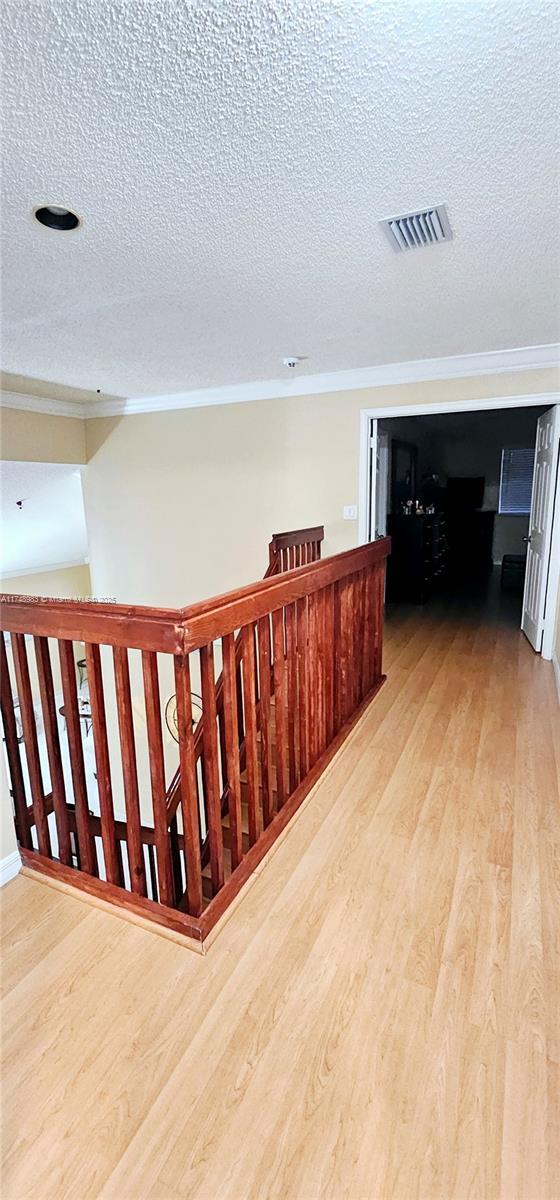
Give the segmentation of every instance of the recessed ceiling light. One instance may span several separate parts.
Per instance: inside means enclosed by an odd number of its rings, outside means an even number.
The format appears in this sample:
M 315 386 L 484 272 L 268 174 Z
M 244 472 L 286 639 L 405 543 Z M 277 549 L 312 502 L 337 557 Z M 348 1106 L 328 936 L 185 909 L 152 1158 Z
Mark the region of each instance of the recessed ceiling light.
M 34 215 L 38 222 L 50 228 L 63 231 L 75 229 L 80 223 L 79 217 L 71 211 L 63 207 L 55 205 L 41 206 L 34 211 Z

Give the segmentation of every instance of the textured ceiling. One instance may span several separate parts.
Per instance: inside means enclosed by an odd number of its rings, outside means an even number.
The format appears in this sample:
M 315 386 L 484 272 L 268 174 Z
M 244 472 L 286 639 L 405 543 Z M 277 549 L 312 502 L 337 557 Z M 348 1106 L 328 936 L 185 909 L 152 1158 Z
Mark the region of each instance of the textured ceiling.
M 224 0 L 40 0 L 4 0 L 3 331 L 2 366 L 8 371 L 103 393 L 139 396 L 278 377 L 284 354 L 306 355 L 300 373 L 316 373 L 414 359 L 554 342 L 558 336 L 556 36 L 557 5 L 539 0 Z M 388 246 L 376 222 L 382 217 L 439 201 L 446 201 L 455 239 L 449 244 L 397 256 Z M 55 233 L 36 224 L 30 213 L 40 203 L 66 204 L 83 216 L 83 228 L 71 233 Z

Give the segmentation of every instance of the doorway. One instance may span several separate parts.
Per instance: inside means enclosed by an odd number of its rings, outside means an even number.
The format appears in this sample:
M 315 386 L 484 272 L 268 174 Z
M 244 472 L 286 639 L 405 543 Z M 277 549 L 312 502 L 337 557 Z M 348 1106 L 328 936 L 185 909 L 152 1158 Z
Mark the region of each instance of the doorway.
M 551 659 L 560 572 L 560 503 L 558 471 L 560 444 L 560 396 L 554 394 L 452 404 L 366 410 L 362 415 L 360 535 L 364 541 L 387 532 L 394 540 L 388 575 L 387 598 L 389 605 L 407 603 L 429 608 L 433 604 L 457 603 L 457 598 L 476 595 L 481 603 L 498 600 L 511 619 L 521 626 L 534 649 Z

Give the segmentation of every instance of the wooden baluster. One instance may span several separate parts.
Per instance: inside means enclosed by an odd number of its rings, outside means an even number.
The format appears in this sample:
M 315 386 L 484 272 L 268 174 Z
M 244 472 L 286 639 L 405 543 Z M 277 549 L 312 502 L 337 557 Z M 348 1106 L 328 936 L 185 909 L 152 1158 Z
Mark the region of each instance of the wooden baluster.
M 36 826 L 40 854 L 51 857 L 51 847 L 48 820 L 45 810 L 43 785 L 39 754 L 36 723 L 32 696 L 24 634 L 11 634 L 17 689 L 19 698 L 25 748 L 33 805 L 33 818 Z
M 307 685 L 309 716 L 309 767 L 313 766 L 319 754 L 321 710 L 320 661 L 320 619 L 318 597 L 317 592 L 309 595 L 308 606 L 308 648 L 308 668 Z
M 355 709 L 361 703 L 363 695 L 362 668 L 363 606 L 363 571 L 357 571 L 355 578 L 354 636 L 355 690 Z
M 349 664 L 350 651 L 349 646 L 349 595 L 350 591 L 349 578 L 345 577 L 339 581 L 340 613 L 340 637 L 339 660 L 340 719 L 341 725 L 345 722 L 349 714 L 350 701 Z
M 334 701 L 334 733 L 337 734 L 343 722 L 343 706 L 342 683 L 343 674 L 342 665 L 343 652 L 342 643 L 342 593 L 341 580 L 334 582 L 333 605 L 333 616 L 334 638 L 333 661 Z
M 154 825 L 155 844 L 157 855 L 157 870 L 159 898 L 162 904 L 170 906 L 174 903 L 173 881 L 170 840 L 168 835 L 165 776 L 158 670 L 156 653 L 144 650 L 142 654 L 142 663 L 149 757 Z
M 370 567 L 366 572 L 365 607 L 365 634 L 366 652 L 364 662 L 368 692 L 373 687 L 375 666 L 374 662 L 375 644 L 374 604 L 375 590 L 375 571 Z
M 85 643 L 85 653 L 96 767 L 96 776 L 100 810 L 102 843 L 106 877 L 109 882 L 119 886 L 124 886 L 116 836 L 107 731 L 100 650 L 99 645 L 94 643 Z
M 356 610 L 356 576 L 351 574 L 348 586 L 348 607 L 347 614 L 348 636 L 348 709 L 347 716 L 353 713 L 356 706 L 356 669 L 355 638 L 356 626 L 355 622 Z
M 322 755 L 326 745 L 326 720 L 325 703 L 326 681 L 325 676 L 326 672 L 325 651 L 325 589 L 321 587 L 320 592 L 315 593 L 315 602 L 317 602 L 317 649 L 318 669 L 317 740 L 317 756 Z
M 140 828 L 140 808 L 133 718 L 131 698 L 128 652 L 126 647 L 114 646 L 113 650 L 117 707 L 127 827 L 127 848 L 132 891 L 143 896 L 147 896 L 146 875 Z
M 47 638 L 35 636 L 34 641 L 38 679 L 46 741 L 58 843 L 58 857 L 66 865 L 72 865 L 72 855 L 67 805 L 60 744 L 49 643 Z
M 363 697 L 363 652 L 362 648 L 363 638 L 363 616 L 364 612 L 363 577 L 363 572 L 358 572 L 355 577 L 355 590 L 353 616 L 354 642 L 355 688 L 354 707 L 358 706 Z
M 258 634 L 260 690 L 260 700 L 261 760 L 263 819 L 263 824 L 266 829 L 272 819 L 274 810 L 274 797 L 272 775 L 272 764 L 273 752 L 271 721 L 271 647 L 270 620 L 268 615 L 259 619 L 257 626 Z
M 319 755 L 325 750 L 327 742 L 326 731 L 327 725 L 326 702 L 326 671 L 327 667 L 326 626 L 326 593 L 324 588 L 317 593 L 318 624 L 318 643 L 319 677 L 318 729 L 318 737 L 317 746 Z
M 183 823 L 185 864 L 187 885 L 187 900 L 188 912 L 194 916 L 200 915 L 202 908 L 202 884 L 200 846 L 200 823 L 197 775 L 193 731 L 190 668 L 188 655 L 178 655 L 174 660 L 180 763 L 181 806 Z
M 64 639 L 58 641 L 65 718 L 71 770 L 76 817 L 76 827 L 79 855 L 80 869 L 91 875 L 98 875 L 97 860 L 94 841 L 90 827 L 87 789 L 84 764 L 81 725 L 77 699 L 76 672 L 72 641 Z
M 365 571 L 360 571 L 358 575 L 359 601 L 356 640 L 357 646 L 358 682 L 359 702 L 361 703 L 366 692 L 364 668 L 364 657 L 363 644 L 365 640 L 366 589 L 366 575 Z
M 240 780 L 239 736 L 236 677 L 236 655 L 234 635 L 230 633 L 222 637 L 224 735 L 225 749 L 225 772 L 224 781 L 227 781 L 230 835 L 230 845 L 232 870 L 238 866 L 243 856 L 242 843 L 241 790 Z
M 364 603 L 362 637 L 362 675 L 364 695 L 372 688 L 373 672 L 374 628 L 373 623 L 372 584 L 373 580 L 372 571 L 368 568 L 364 573 Z
M 351 676 L 352 684 L 351 707 L 351 714 L 359 704 L 359 680 L 361 656 L 358 640 L 359 609 L 360 605 L 359 592 L 359 576 L 356 572 L 352 578 L 352 588 L 350 614 L 351 652 Z
M 275 700 L 275 725 L 277 796 L 278 808 L 282 806 L 286 798 L 286 780 L 285 776 L 287 759 L 287 688 L 284 635 L 283 609 L 277 609 L 272 614 L 274 696 Z
M 241 634 L 243 641 L 243 683 L 245 718 L 246 763 L 248 787 L 248 821 L 250 846 L 256 842 L 261 832 L 261 822 L 259 798 L 259 780 L 257 742 L 256 702 L 255 681 L 255 654 L 254 625 L 250 624 L 243 627 Z
M 285 609 L 286 643 L 286 665 L 288 698 L 287 703 L 288 749 L 289 789 L 290 795 L 294 790 L 302 776 L 300 761 L 301 757 L 301 748 L 299 756 L 296 751 L 296 721 L 298 710 L 298 703 L 301 704 L 301 689 L 298 697 L 298 644 L 297 613 L 296 604 L 288 604 Z
M 381 679 L 382 671 L 383 633 L 384 619 L 385 587 L 386 559 L 376 564 L 373 569 L 375 586 L 374 591 L 375 600 L 374 617 L 375 641 L 374 668 L 374 683 Z
M 317 591 L 312 595 L 314 615 L 313 623 L 314 627 L 313 648 L 314 669 L 313 673 L 314 679 L 314 762 L 318 758 L 321 752 L 322 740 L 323 712 L 323 690 L 322 667 L 323 658 L 322 643 L 321 591 Z
M 325 590 L 325 601 L 324 618 L 325 622 L 324 633 L 325 657 L 325 740 L 327 747 L 333 739 L 335 730 L 335 622 L 334 591 L 335 585 L 329 584 Z
M 219 779 L 216 696 L 213 644 L 209 644 L 200 648 L 200 655 L 203 721 L 203 752 L 206 810 L 210 853 L 210 864 L 213 894 L 217 893 L 224 883 L 223 840 L 221 820 L 221 807 Z
M 307 598 L 304 597 L 296 602 L 297 630 L 297 703 L 289 685 L 288 691 L 288 712 L 298 710 L 299 759 L 299 781 L 303 779 L 309 770 L 310 764 L 309 749 L 310 745 L 309 730 L 308 683 L 308 611 Z M 291 659 L 295 661 L 296 649 L 288 647 L 288 667 Z M 293 790 L 292 773 L 290 766 L 290 790 Z
M 355 701 L 355 668 L 354 645 L 354 631 L 355 581 L 354 574 L 348 577 L 346 592 L 346 649 L 347 669 L 346 710 L 345 717 L 349 717 L 353 710 Z
M 351 617 L 351 640 L 352 690 L 351 713 L 355 710 L 359 702 L 359 684 L 361 668 L 361 647 L 359 643 L 359 621 L 360 601 L 359 574 L 355 573 L 352 580 L 352 600 L 350 613 Z
M 0 632 L 0 691 L 2 719 L 10 776 L 10 784 L 14 805 L 17 836 L 21 846 L 27 849 L 32 849 L 32 841 L 18 739 L 11 684 L 8 665 L 4 633 Z

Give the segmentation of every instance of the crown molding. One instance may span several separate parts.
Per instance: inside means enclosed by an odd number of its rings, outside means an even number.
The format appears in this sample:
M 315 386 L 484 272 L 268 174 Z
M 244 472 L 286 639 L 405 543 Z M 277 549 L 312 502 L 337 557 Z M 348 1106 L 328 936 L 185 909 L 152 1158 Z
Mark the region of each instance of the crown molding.
M 560 345 L 553 344 L 385 364 L 366 368 L 229 385 L 151 396 L 104 400 L 83 403 L 50 399 L 4 391 L 1 400 L 2 406 L 55 415 L 88 419 L 112 416 L 121 416 L 274 399 L 368 389 L 444 379 L 553 368 L 559 365 Z
M 0 403 L 3 407 L 49 415 L 85 419 L 87 405 L 75 401 L 67 401 L 3 390 L 0 397 Z
M 157 396 L 131 398 L 121 401 L 99 401 L 87 406 L 87 418 L 136 414 L 291 397 L 375 388 L 417 382 L 548 368 L 558 364 L 560 347 L 557 343 L 549 345 L 387 364 L 366 368 L 194 390 Z

